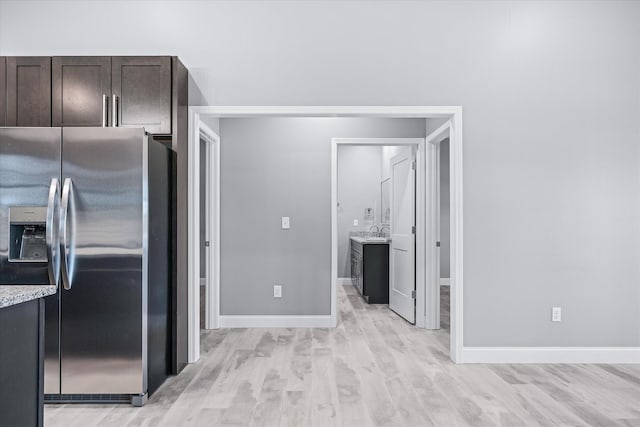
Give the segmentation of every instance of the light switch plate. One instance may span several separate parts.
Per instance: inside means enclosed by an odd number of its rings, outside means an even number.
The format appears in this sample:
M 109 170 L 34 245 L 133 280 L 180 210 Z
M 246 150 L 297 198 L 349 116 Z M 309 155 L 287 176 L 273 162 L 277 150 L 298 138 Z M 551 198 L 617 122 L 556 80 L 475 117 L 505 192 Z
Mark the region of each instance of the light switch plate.
M 274 285 L 273 293 L 273 297 L 276 298 L 281 298 L 282 296 L 282 285 Z
M 353 225 L 354 227 L 359 225 L 359 221 L 358 219 L 354 219 L 353 221 Z
M 560 307 L 552 307 L 552 322 L 561 322 L 562 320 L 562 308 Z
M 281 223 L 282 225 L 282 229 L 290 229 L 290 218 L 288 217 L 282 217 Z

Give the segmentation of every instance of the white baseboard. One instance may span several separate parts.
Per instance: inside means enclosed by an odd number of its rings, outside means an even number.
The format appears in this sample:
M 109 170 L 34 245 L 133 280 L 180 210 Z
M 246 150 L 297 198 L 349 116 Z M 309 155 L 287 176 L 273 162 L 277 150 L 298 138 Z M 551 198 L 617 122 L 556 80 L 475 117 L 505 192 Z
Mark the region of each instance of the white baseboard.
M 439 282 L 440 286 L 450 286 L 450 278 L 440 278 Z
M 463 347 L 460 363 L 471 364 L 476 363 L 499 364 L 545 364 L 549 363 L 588 364 L 640 364 L 640 347 Z
M 335 327 L 336 323 L 330 315 L 319 315 L 299 316 L 293 315 L 287 316 L 261 315 L 221 315 L 219 318 L 219 324 L 220 328 L 255 328 L 259 327 L 280 328 L 328 328 Z
M 337 285 L 344 285 L 342 286 L 351 285 L 352 283 L 351 278 L 337 278 Z

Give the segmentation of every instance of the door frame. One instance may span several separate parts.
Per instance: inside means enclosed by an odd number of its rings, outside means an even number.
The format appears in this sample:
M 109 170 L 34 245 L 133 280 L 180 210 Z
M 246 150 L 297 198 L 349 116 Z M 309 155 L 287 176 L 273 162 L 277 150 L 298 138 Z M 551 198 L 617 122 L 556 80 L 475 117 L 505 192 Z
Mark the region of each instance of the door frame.
M 451 195 L 451 344 L 450 358 L 457 363 L 462 363 L 463 341 L 463 241 L 462 122 L 462 106 L 191 106 L 189 110 L 188 169 L 188 228 L 189 232 L 188 297 L 188 359 L 191 364 L 198 360 L 200 351 L 199 308 L 199 233 L 193 233 L 199 223 L 199 134 L 203 124 L 202 119 L 239 118 L 295 117 L 309 118 L 318 117 L 416 118 L 431 119 L 448 118 L 451 125 L 450 143 Z M 332 297 L 330 317 L 332 326 L 337 324 L 337 308 Z M 213 281 L 219 292 L 219 269 L 213 273 Z M 336 287 L 335 274 L 332 274 L 331 293 L 335 297 Z M 426 312 L 416 314 L 422 325 L 426 319 Z M 220 170 L 218 167 L 214 174 L 215 179 L 220 180 Z M 219 203 L 213 216 L 219 218 Z M 426 298 L 422 298 L 422 306 L 426 308 Z M 338 267 L 332 262 L 332 271 Z M 217 256 L 219 262 L 219 249 Z
M 200 325 L 200 247 L 203 243 L 200 238 L 200 140 L 207 142 L 206 149 L 206 179 L 209 184 L 209 190 L 206 195 L 206 210 L 208 218 L 205 223 L 210 245 L 207 253 L 208 257 L 206 282 L 205 287 L 205 329 L 218 329 L 220 310 L 219 282 L 220 246 L 220 182 L 220 136 L 198 117 L 194 117 L 192 137 L 188 153 L 189 170 L 188 183 L 188 251 L 190 255 L 188 259 L 188 281 L 189 285 L 188 302 L 188 326 L 189 330 L 188 359 L 190 363 L 198 359 L 200 351 L 199 339 L 193 339 L 195 334 L 199 337 Z M 198 285 L 194 290 L 193 284 Z
M 332 297 L 331 301 L 332 307 L 332 316 L 336 312 L 335 307 L 337 303 L 338 259 L 337 203 L 338 191 L 338 146 L 350 145 L 355 146 L 405 146 L 416 147 L 416 186 L 415 190 L 416 222 L 415 277 L 416 299 L 415 315 L 416 326 L 424 327 L 424 317 L 417 314 L 425 312 L 425 279 L 428 266 L 426 254 L 426 192 L 425 184 L 426 166 L 426 147 L 425 138 L 332 138 L 331 144 L 331 251 Z
M 441 240 L 440 231 L 441 222 L 440 215 L 440 164 L 441 142 L 448 137 L 451 141 L 452 128 L 451 121 L 447 121 L 426 137 L 427 147 L 427 159 L 429 171 L 427 175 L 427 189 L 428 193 L 427 214 L 428 219 L 427 232 L 427 250 L 428 264 L 433 267 L 428 271 L 426 283 L 426 295 L 425 328 L 430 329 L 440 329 L 440 249 L 436 243 Z M 450 216 L 451 224 L 453 224 L 453 198 L 450 198 Z M 451 249 L 450 260 L 453 256 L 453 226 L 450 231 Z M 453 288 L 451 288 L 450 297 L 453 303 Z M 454 276 L 453 267 L 450 274 Z M 450 166 L 450 173 L 453 174 L 453 170 Z M 452 161 L 452 156 L 450 156 L 450 164 Z

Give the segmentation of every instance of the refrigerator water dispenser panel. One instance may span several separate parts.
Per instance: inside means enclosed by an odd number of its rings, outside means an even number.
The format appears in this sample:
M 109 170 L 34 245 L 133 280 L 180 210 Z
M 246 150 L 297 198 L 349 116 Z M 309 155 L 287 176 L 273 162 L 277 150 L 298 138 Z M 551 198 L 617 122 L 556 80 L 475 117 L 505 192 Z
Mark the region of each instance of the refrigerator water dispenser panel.
M 9 262 L 26 262 L 47 263 L 46 235 L 46 218 L 47 208 L 38 206 L 11 206 L 9 209 L 9 223 L 10 227 L 9 238 Z

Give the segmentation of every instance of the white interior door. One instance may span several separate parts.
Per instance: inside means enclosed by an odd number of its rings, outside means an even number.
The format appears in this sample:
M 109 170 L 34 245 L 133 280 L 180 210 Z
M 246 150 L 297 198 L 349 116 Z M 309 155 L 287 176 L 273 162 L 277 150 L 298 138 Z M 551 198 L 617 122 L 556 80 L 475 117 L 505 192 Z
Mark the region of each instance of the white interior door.
M 390 166 L 391 184 L 391 213 L 390 230 L 391 234 L 390 251 L 390 270 L 389 307 L 395 312 L 411 323 L 415 324 L 415 201 L 415 155 L 412 147 L 404 147 L 397 156 L 392 157 Z

